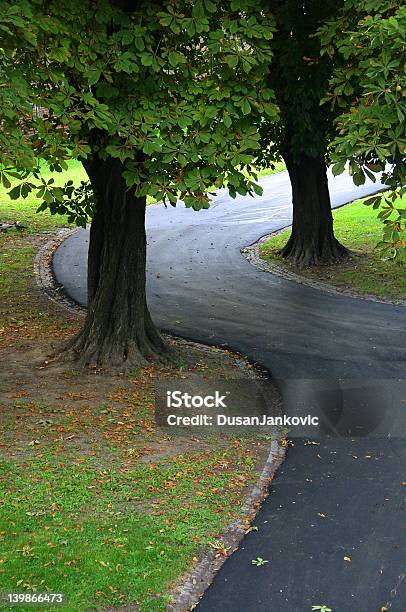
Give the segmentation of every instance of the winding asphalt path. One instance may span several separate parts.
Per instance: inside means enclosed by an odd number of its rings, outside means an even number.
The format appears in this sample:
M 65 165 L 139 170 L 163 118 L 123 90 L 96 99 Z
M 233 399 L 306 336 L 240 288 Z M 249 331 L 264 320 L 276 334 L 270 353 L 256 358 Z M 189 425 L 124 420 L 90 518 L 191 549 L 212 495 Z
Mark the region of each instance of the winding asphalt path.
M 256 520 L 258 530 L 247 535 L 238 551 L 228 559 L 198 606 L 199 612 L 309 612 L 313 605 L 327 605 L 335 612 L 378 612 L 386 608 L 392 612 L 406 611 L 404 483 L 406 479 L 406 308 L 321 292 L 254 269 L 239 251 L 262 236 L 291 224 L 291 192 L 286 172 L 263 179 L 264 196 L 230 198 L 225 190 L 217 193 L 209 210 L 195 212 L 182 207 L 166 209 L 161 205 L 148 207 L 147 220 L 149 241 L 148 272 L 148 300 L 156 324 L 169 332 L 200 341 L 230 347 L 269 369 L 284 393 L 285 410 L 290 414 L 319 414 L 322 424 L 319 431 L 293 430 L 293 445 L 270 490 L 270 494 Z M 86 267 L 88 232 L 80 229 L 61 245 L 54 255 L 54 273 L 68 295 L 86 305 Z M 380 186 L 369 183 L 357 189 L 348 175 L 329 177 L 334 208 L 376 190 Z M 259 556 L 270 562 L 257 568 L 250 561 Z

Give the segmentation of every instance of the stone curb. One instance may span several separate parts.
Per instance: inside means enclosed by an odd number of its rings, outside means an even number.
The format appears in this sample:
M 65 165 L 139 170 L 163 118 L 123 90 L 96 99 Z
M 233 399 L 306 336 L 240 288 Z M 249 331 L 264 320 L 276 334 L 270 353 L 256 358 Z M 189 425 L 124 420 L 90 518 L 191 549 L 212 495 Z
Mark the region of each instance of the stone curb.
M 71 313 L 84 316 L 86 309 L 72 300 L 64 293 L 62 285 L 58 284 L 53 273 L 52 266 L 52 258 L 53 254 L 63 241 L 77 230 L 64 228 L 55 233 L 39 250 L 34 260 L 34 273 L 38 286 L 46 295 L 49 299 Z
M 256 268 L 260 270 L 299 284 L 311 287 L 315 289 L 335 295 L 344 296 L 385 304 L 389 304 L 399 306 L 406 306 L 406 300 L 393 300 L 382 298 L 368 294 L 361 294 L 349 289 L 339 289 L 334 286 L 324 282 L 308 278 L 289 270 L 285 269 L 275 263 L 266 261 L 260 257 L 260 248 L 262 243 L 267 241 L 271 237 L 280 233 L 287 228 L 282 229 L 262 237 L 255 243 L 241 249 L 241 254 Z

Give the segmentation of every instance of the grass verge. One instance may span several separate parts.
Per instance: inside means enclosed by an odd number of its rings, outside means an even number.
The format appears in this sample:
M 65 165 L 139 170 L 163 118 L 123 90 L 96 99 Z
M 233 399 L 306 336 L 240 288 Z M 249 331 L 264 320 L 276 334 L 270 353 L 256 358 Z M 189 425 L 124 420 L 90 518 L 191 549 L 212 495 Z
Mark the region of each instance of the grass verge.
M 276 263 L 290 271 L 300 273 L 303 277 L 328 283 L 340 290 L 350 290 L 360 294 L 369 295 L 391 300 L 406 300 L 406 271 L 404 265 L 400 265 L 390 260 L 383 260 L 375 246 L 382 238 L 382 221 L 377 218 L 377 211 L 364 205 L 362 199 L 333 211 L 335 234 L 338 240 L 351 250 L 354 255 L 348 262 L 332 265 L 325 265 L 298 271 L 287 262 L 273 253 L 288 241 L 290 233 L 289 229 L 272 236 L 261 244 L 261 257 L 265 260 Z
M 27 207 L 23 218 L 17 204 L 10 212 L 29 225 L 30 233 L 11 230 L 0 235 L 0 496 L 0 583 L 2 592 L 63 592 L 67 601 L 57 609 L 68 612 L 110 608 L 130 603 L 142 612 L 158 612 L 166 608 L 169 589 L 199 558 L 210 545 L 218 547 L 221 555 L 221 533 L 232 520 L 240 519 L 244 495 L 256 480 L 269 449 L 269 437 L 224 435 L 201 439 L 190 434 L 174 437 L 156 430 L 153 417 L 154 380 L 163 378 L 206 377 L 220 378 L 252 376 L 248 367 L 242 369 L 239 358 L 221 351 L 174 340 L 179 357 L 177 364 L 169 368 L 145 367 L 129 376 L 94 370 L 83 372 L 47 357 L 80 327 L 79 315 L 67 314 L 43 296 L 33 280 L 33 257 L 44 240 L 50 239 L 37 231 L 51 231 L 62 225 L 63 219 L 33 214 L 35 206 Z M 22 610 L 33 610 L 32 606 L 18 606 Z M 45 610 L 55 607 L 40 605 Z

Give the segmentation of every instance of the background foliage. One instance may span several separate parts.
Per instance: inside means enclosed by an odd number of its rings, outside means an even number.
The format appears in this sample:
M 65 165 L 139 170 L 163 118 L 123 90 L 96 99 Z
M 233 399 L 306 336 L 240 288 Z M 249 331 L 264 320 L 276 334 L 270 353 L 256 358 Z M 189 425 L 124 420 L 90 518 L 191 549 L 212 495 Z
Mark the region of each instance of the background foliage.
M 385 227 L 382 241 L 379 245 L 386 255 L 404 260 L 406 252 L 405 232 L 406 228 L 406 210 L 401 198 L 405 194 L 406 104 L 405 72 L 406 52 L 406 7 L 402 2 L 389 0 L 368 0 L 362 3 L 351 0 L 347 0 L 335 19 L 326 23 L 318 32 L 322 45 L 321 56 L 329 56 L 336 66 L 330 82 L 330 89 L 323 101 L 339 109 L 335 124 L 337 133 L 330 144 L 330 153 L 334 162 L 333 171 L 338 174 L 343 171 L 348 159 L 355 184 L 362 184 L 367 176 L 374 181 L 376 172 L 383 172 L 382 179 L 391 191 L 371 198 L 365 202 L 378 210 Z

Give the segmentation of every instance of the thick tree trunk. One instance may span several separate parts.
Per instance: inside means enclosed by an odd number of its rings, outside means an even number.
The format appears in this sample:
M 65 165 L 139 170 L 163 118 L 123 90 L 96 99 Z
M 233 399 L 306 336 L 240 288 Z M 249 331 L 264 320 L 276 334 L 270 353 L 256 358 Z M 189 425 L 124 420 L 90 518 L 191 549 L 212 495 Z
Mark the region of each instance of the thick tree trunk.
M 302 154 L 295 158 L 289 153 L 284 153 L 283 155 L 291 181 L 293 202 L 293 222 L 291 235 L 286 245 L 279 251 L 280 255 L 293 263 L 296 267 L 301 268 L 323 264 L 333 263 L 348 257 L 349 251 L 334 238 L 333 221 L 328 185 L 326 166 L 323 158 L 315 158 Z
M 122 175 L 123 165 L 117 160 L 103 161 L 95 157 L 85 165 L 95 194 L 96 208 L 91 226 L 88 262 L 88 310 L 84 326 L 72 343 L 71 348 L 80 365 L 95 365 L 124 368 L 142 365 L 150 360 L 162 361 L 169 351 L 151 320 L 146 301 L 146 269 L 145 198 L 136 198 L 128 191 Z

